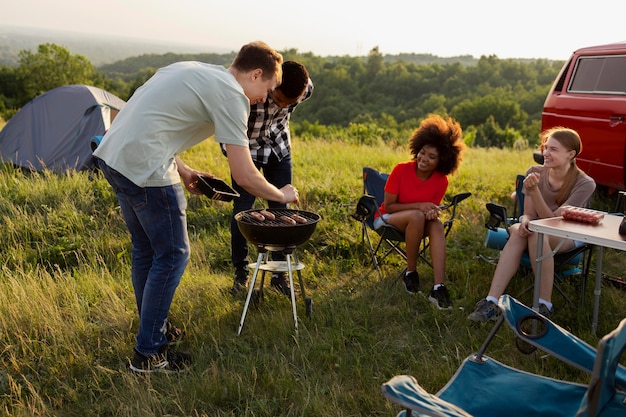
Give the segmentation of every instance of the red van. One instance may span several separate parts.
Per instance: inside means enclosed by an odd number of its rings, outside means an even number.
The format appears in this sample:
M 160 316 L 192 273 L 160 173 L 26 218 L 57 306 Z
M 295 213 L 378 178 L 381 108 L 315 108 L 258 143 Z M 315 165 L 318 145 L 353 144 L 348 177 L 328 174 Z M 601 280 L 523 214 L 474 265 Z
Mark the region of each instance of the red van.
M 577 158 L 577 165 L 598 183 L 611 189 L 624 190 L 626 182 L 625 162 L 626 156 L 626 42 L 582 48 L 576 50 L 565 64 L 554 83 L 545 101 L 542 114 L 542 130 L 557 126 L 569 127 L 576 130 L 582 138 L 583 150 Z

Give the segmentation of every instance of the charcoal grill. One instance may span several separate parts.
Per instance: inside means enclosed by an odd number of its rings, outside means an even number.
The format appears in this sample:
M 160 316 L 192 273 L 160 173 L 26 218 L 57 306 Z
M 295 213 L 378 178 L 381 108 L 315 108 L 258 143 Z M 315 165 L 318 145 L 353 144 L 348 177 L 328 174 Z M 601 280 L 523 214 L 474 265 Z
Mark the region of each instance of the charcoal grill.
M 263 285 L 266 272 L 287 272 L 289 277 L 291 303 L 295 326 L 295 332 L 298 333 L 298 321 L 296 303 L 293 281 L 293 271 L 297 271 L 301 292 L 301 296 L 304 300 L 306 314 L 309 318 L 312 313 L 312 298 L 306 295 L 301 270 L 305 267 L 298 259 L 295 251 L 296 247 L 306 242 L 312 235 L 320 218 L 318 214 L 302 210 L 269 208 L 264 210 L 274 215 L 275 219 L 265 218 L 261 220 L 254 217 L 264 211 L 254 209 L 241 212 L 236 215 L 235 219 L 241 232 L 248 242 L 257 246 L 258 254 L 256 263 L 248 265 L 255 268 L 251 280 L 237 334 L 241 334 L 247 312 L 251 301 L 256 304 L 263 298 Z M 285 255 L 286 261 L 269 261 L 269 252 L 281 252 Z M 289 224 L 280 219 L 284 216 L 291 218 L 295 215 L 300 216 L 302 223 Z M 259 290 L 254 288 L 259 271 L 262 271 Z

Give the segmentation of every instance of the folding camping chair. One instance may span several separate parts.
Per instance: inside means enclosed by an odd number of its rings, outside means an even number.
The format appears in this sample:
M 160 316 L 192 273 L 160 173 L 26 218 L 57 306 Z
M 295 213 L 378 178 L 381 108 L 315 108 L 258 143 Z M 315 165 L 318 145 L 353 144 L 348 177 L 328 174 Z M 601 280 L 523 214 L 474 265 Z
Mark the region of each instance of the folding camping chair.
M 582 243 L 570 250 L 554 253 L 554 287 L 564 298 L 569 304 L 574 303 L 561 287 L 559 283 L 569 276 L 580 275 L 581 279 L 580 286 L 580 303 L 584 303 L 584 295 L 589 271 L 593 245 Z M 489 218 L 485 225 L 487 232 L 485 244 L 488 248 L 502 250 L 507 241 L 510 234 L 509 227 L 518 222 L 518 216 L 523 215 L 524 201 L 524 195 L 522 191 L 524 175 L 519 174 L 516 178 L 516 191 L 513 217 L 508 217 L 506 206 L 487 202 L 486 207 L 489 213 Z M 531 261 L 529 254 L 525 251 L 519 265 L 525 269 L 528 277 L 535 277 L 532 273 Z M 523 290 L 518 296 L 519 297 L 531 290 L 534 286 L 532 285 Z M 496 264 L 497 259 L 482 258 Z
M 404 408 L 396 416 L 430 416 L 445 417 L 500 416 L 521 417 L 543 415 L 553 417 L 578 416 L 616 417 L 626 415 L 626 368 L 620 364 L 620 359 L 626 348 L 626 319 L 622 320 L 616 329 L 602 338 L 597 350 L 567 331 L 508 295 L 502 295 L 499 305 L 503 312 L 478 352 L 467 357 L 453 376 L 441 390 L 433 395 L 422 388 L 414 377 L 406 375 L 395 376 L 381 386 L 383 396 Z M 562 361 L 590 375 L 589 385 L 559 380 L 513 368 L 485 355 L 486 350 L 505 320 L 518 337 Z
M 363 178 L 363 194 L 358 201 L 352 217 L 361 223 L 361 237 L 367 249 L 369 257 L 381 280 L 383 279 L 381 268 L 382 262 L 391 254 L 396 253 L 406 260 L 406 254 L 402 245 L 405 240 L 404 232 L 389 223 L 385 223 L 378 229 L 374 229 L 373 223 L 376 212 L 380 215 L 379 207 L 384 202 L 384 188 L 389 174 L 381 172 L 371 167 L 364 167 L 362 172 Z M 449 234 L 455 220 L 457 207 L 460 202 L 469 197 L 472 193 L 467 192 L 454 195 L 450 203 L 440 206 L 441 210 L 449 210 L 449 216 L 443 223 L 445 237 Z M 424 238 L 420 248 L 419 257 L 431 267 L 432 265 L 425 255 L 429 244 L 427 238 Z M 379 238 L 374 246 L 368 231 L 375 231 Z M 406 272 L 405 267 L 397 276 L 394 282 Z

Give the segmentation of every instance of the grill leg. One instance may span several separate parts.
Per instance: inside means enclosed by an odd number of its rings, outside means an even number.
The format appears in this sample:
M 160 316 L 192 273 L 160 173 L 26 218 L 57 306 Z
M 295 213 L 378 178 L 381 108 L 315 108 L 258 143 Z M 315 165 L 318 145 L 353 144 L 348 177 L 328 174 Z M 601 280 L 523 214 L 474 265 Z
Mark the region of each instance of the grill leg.
M 307 298 L 304 283 L 300 269 L 297 270 L 297 271 L 301 293 L 302 298 L 305 299 Z M 293 259 L 294 265 L 298 265 L 299 261 L 295 251 L 293 253 Z
M 252 295 L 254 291 L 255 283 L 263 258 L 267 254 L 264 252 L 259 252 L 255 269 L 251 280 L 243 311 L 238 330 L 238 336 L 240 335 L 242 330 L 247 312 Z M 293 288 L 292 290 L 292 298 L 293 296 Z
M 295 332 L 297 335 L 298 331 L 298 323 L 296 303 L 294 285 L 293 281 L 292 254 L 288 253 L 286 256 L 290 288 L 290 294 L 292 306 L 293 318 L 294 318 Z

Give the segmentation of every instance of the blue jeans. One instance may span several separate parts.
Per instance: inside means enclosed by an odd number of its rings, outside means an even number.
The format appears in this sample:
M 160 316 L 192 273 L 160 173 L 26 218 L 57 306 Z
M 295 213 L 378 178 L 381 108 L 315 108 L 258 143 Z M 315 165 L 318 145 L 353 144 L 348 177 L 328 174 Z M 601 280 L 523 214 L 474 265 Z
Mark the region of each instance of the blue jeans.
M 253 208 L 256 197 L 245 190 L 236 183 L 231 177 L 232 185 L 235 190 L 239 192 L 240 197 L 233 200 L 233 210 L 231 218 L 231 258 L 233 265 L 237 271 L 247 271 L 249 260 L 248 256 L 249 252 L 248 244 L 244 236 L 242 235 L 234 218 L 237 213 Z M 291 154 L 279 161 L 274 155 L 265 166 L 255 162 L 256 167 L 261 171 L 268 182 L 279 188 L 291 183 L 292 181 L 292 159 Z M 286 204 L 268 201 L 268 207 L 273 208 L 287 208 Z M 283 261 L 286 257 L 281 253 L 272 253 L 272 259 L 278 261 Z
M 96 163 L 116 193 L 122 213 L 131 236 L 132 248 L 131 276 L 140 320 L 136 343 L 136 350 L 145 355 L 150 355 L 158 352 L 159 348 L 167 343 L 165 335 L 169 311 L 175 291 L 178 286 L 189 259 L 190 249 L 186 220 L 186 200 L 181 183 L 163 187 L 139 187 L 97 158 Z

